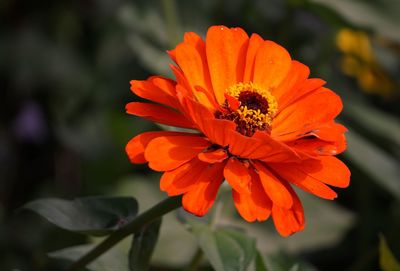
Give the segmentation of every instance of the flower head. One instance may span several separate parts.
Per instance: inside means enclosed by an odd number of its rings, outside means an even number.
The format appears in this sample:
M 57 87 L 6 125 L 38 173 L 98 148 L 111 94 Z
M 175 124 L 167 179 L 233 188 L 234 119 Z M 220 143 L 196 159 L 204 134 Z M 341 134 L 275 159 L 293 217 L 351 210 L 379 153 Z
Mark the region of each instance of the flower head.
M 350 172 L 346 166 L 334 156 L 344 151 L 346 147 L 344 134 L 347 129 L 333 120 L 342 110 L 341 100 L 334 92 L 322 86 L 326 83 L 318 78 L 309 78 L 309 68 L 303 64 L 293 60 L 285 49 L 272 41 L 264 40 L 257 34 L 248 35 L 240 28 L 228 28 L 224 26 L 211 26 L 208 31 L 205 41 L 193 32 L 185 34 L 184 41 L 168 53 L 176 65 L 171 65 L 176 81 L 155 75 L 143 81 L 131 80 L 131 89 L 135 94 L 154 103 L 130 102 L 126 107 L 127 112 L 162 124 L 192 129 L 194 133 L 163 131 L 142 133 L 131 139 L 125 148 L 132 163 L 148 163 L 150 168 L 156 171 L 164 172 L 160 181 L 160 188 L 170 196 L 183 195 L 182 204 L 187 211 L 199 216 L 205 215 L 213 204 L 221 184 L 225 179 L 232 188 L 233 201 L 240 215 L 247 221 L 264 221 L 271 216 L 280 235 L 287 236 L 304 228 L 304 214 L 301 202 L 293 189 L 292 185 L 325 199 L 333 199 L 338 195 L 328 186 L 345 187 L 349 185 Z

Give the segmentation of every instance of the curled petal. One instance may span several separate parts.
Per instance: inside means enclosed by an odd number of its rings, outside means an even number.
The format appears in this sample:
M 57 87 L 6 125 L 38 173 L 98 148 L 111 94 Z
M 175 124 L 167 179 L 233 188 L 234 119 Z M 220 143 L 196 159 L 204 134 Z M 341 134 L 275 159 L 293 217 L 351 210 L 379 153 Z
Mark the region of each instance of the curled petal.
M 200 153 L 198 155 L 199 160 L 200 160 L 207 163 L 216 163 L 221 162 L 228 158 L 228 156 L 227 152 L 223 149 L 219 148 L 220 149 L 208 151 Z
M 286 144 L 294 150 L 301 156 L 303 160 L 309 158 L 318 159 L 319 156 L 330 156 L 339 154 L 343 152 L 346 148 L 346 143 L 345 138 L 343 135 L 339 141 L 333 142 L 321 140 L 317 138 L 308 138 L 296 140 Z

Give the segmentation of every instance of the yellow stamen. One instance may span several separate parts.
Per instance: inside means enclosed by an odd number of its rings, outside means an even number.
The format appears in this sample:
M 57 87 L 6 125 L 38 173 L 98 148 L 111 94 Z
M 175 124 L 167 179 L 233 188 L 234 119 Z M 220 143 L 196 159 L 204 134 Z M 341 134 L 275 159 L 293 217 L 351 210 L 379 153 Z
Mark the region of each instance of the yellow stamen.
M 228 94 L 236 98 L 239 98 L 239 96 L 243 91 L 247 91 L 254 92 L 259 94 L 267 101 L 268 105 L 268 110 L 266 113 L 262 113 L 259 108 L 256 110 L 252 109 L 248 109 L 246 105 L 244 106 L 240 106 L 236 111 L 241 117 L 243 119 L 247 122 L 255 124 L 257 126 L 264 126 L 262 125 L 270 126 L 275 115 L 278 109 L 278 105 L 276 100 L 274 96 L 270 92 L 270 91 L 263 88 L 252 82 L 247 83 L 239 83 L 228 88 L 227 91 Z

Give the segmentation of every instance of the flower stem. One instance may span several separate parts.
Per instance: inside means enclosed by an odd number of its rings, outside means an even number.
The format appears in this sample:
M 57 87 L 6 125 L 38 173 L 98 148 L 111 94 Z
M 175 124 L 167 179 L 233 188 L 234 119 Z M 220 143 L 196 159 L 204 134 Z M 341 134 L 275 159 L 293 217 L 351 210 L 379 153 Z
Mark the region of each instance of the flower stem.
M 77 271 L 82 269 L 105 252 L 115 245 L 123 239 L 128 236 L 135 233 L 147 224 L 160 217 L 177 208 L 181 207 L 181 196 L 177 196 L 175 197 L 170 197 L 160 202 L 145 212 L 136 217 L 133 221 L 126 225 L 122 228 L 114 232 L 110 235 L 92 250 L 83 256 L 78 260 L 71 265 L 66 271 Z

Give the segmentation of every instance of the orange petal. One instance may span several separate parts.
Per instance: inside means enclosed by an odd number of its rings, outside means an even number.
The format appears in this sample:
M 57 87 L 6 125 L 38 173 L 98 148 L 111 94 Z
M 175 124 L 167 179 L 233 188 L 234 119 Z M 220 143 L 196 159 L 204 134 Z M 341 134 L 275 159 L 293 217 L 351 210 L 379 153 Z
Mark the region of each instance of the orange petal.
M 322 140 L 333 142 L 338 141 L 342 141 L 344 137 L 344 133 L 348 130 L 342 125 L 337 123 L 332 120 L 332 121 L 318 125 L 314 126 L 315 127 L 311 130 L 307 129 L 306 128 L 307 132 L 300 133 L 298 131 L 296 134 L 297 138 L 304 138 L 315 137 Z
M 231 130 L 229 137 L 227 137 L 229 148 L 229 152 L 234 155 L 241 157 L 241 158 L 256 159 L 267 162 L 284 162 L 297 161 L 299 158 L 295 152 L 283 143 L 276 141 L 271 138 L 265 133 L 260 133 L 256 132 L 252 137 L 247 137 L 233 130 Z
M 327 83 L 323 80 L 318 78 L 310 78 L 297 85 L 296 85 L 296 86 L 292 92 L 292 95 L 288 97 L 289 98 L 285 101 L 281 101 L 284 103 L 280 107 L 283 108 L 290 104 L 294 102 L 305 95 L 311 93 L 311 92 L 320 88 Z
M 191 121 L 195 123 L 202 129 L 204 122 L 205 118 L 206 119 L 214 118 L 212 111 L 207 108 L 203 105 L 193 99 L 184 95 L 186 94 L 184 93 L 183 92 L 181 96 L 179 93 L 179 98 L 181 102 L 183 109 L 184 110 L 186 114 L 191 120 Z M 178 85 L 177 90 L 178 92 L 183 91 L 185 89 Z
M 300 158 L 291 148 L 284 143 L 276 140 L 271 137 L 268 133 L 262 132 L 256 132 L 253 136 L 253 138 L 260 140 L 265 148 L 269 147 L 268 153 L 260 154 L 258 160 L 265 162 L 298 162 Z
M 253 82 L 258 85 L 268 90 L 271 90 L 275 88 L 281 83 L 288 73 L 290 69 L 291 65 L 291 59 L 289 54 L 286 49 L 279 45 L 271 41 L 264 41 L 257 52 L 255 60 Z
M 287 181 L 310 193 L 322 198 L 331 200 L 337 197 L 337 193 L 320 181 L 316 179 L 310 175 L 301 170 L 302 164 L 290 163 L 280 163 L 282 164 L 274 163 L 270 163 L 269 167 L 273 169 L 274 173 L 282 178 Z
M 201 51 L 204 49 L 205 49 L 205 43 L 201 37 L 197 34 L 194 32 L 186 32 L 184 35 L 184 43 L 185 43 L 194 47 L 198 50 Z
M 227 153 L 224 149 L 220 148 L 219 149 L 203 152 L 198 154 L 198 158 L 202 161 L 208 163 L 216 163 L 221 162 L 228 158 L 228 154 Z
M 291 194 L 286 188 L 282 181 L 275 176 L 263 165 L 259 162 L 254 162 L 254 165 L 257 171 L 261 181 L 261 183 L 266 193 L 272 201 L 274 205 L 278 205 L 283 208 L 288 209 L 292 206 L 293 203 Z
M 261 184 L 258 175 L 254 171 L 250 171 L 252 179 L 251 178 L 250 193 L 240 193 L 232 189 L 233 198 L 235 206 L 239 213 L 246 221 L 251 222 L 256 220 L 261 221 L 267 220 L 271 213 L 272 203 L 266 194 Z
M 280 83 L 276 89 L 273 89 L 272 94 L 276 99 L 280 108 L 284 107 L 292 97 L 297 95 L 297 91 L 300 87 L 303 82 L 307 79 L 310 73 L 309 68 L 305 65 L 297 61 L 291 61 L 291 66 L 289 71 L 284 80 Z
M 204 119 L 203 122 L 202 132 L 214 143 L 219 145 L 223 147 L 225 147 L 229 144 L 230 140 L 230 132 L 235 129 L 236 125 L 232 121 L 216 119 Z
M 304 217 L 304 213 L 302 205 L 298 197 L 295 192 L 290 186 L 291 185 L 286 185 L 287 189 L 291 194 L 293 200 L 293 204 L 292 208 L 288 209 L 283 208 L 280 206 L 274 204 L 272 208 L 272 215 L 275 226 L 280 235 L 286 237 L 292 234 L 304 229 L 305 221 Z
M 196 128 L 196 126 L 188 120 L 180 113 L 169 108 L 154 104 L 150 103 L 131 102 L 126 105 L 126 112 L 130 114 L 145 118 L 152 121 L 163 124 L 173 126 L 187 128 Z
M 320 139 L 333 142 L 335 141 L 342 140 L 343 135 L 347 130 L 347 128 L 340 124 L 333 121 L 332 122 L 326 123 L 315 128 L 317 129 L 311 133 Z
M 149 163 L 149 167 L 157 171 L 166 171 L 174 169 L 178 167 L 192 159 L 205 149 L 210 146 L 210 142 L 204 138 L 199 136 L 190 136 L 186 134 L 181 136 L 167 136 L 155 138 L 149 142 L 145 151 L 145 158 Z
M 321 88 L 316 90 L 283 109 L 275 118 L 272 124 L 271 136 L 280 140 L 292 140 L 297 138 L 303 134 L 308 132 L 325 123 L 330 122 L 339 114 L 342 109 L 342 103 L 340 97 L 332 91 L 325 88 Z
M 199 103 L 187 97 L 182 97 L 182 104 L 185 109 L 186 113 L 191 119 L 207 137 L 214 143 L 224 147 L 228 145 L 230 141 L 230 131 L 235 130 L 237 125 L 231 121 L 220 119 L 215 119 L 215 118 L 212 112 Z
M 176 95 L 179 99 L 179 92 L 181 92 L 182 94 L 183 92 L 185 97 L 189 97 L 194 98 L 193 93 L 191 90 L 190 84 L 180 68 L 175 66 L 171 64 L 170 67 L 176 78 L 177 83 L 176 88 Z M 179 87 L 181 90 L 179 91 Z
M 170 58 L 176 63 L 176 54 L 175 49 L 171 50 L 168 50 L 166 51 Z
M 250 185 L 251 177 L 248 168 L 241 162 L 237 159 L 233 157 L 231 157 L 228 161 L 224 169 L 224 176 L 227 181 L 234 190 L 241 194 L 249 194 L 250 192 L 249 183 Z
M 208 164 L 201 161 L 195 158 L 175 169 L 170 171 L 166 171 L 162 176 L 160 180 L 160 189 L 167 192 L 169 196 L 173 196 L 182 194 L 188 192 L 194 184 L 196 184 L 197 180 L 203 171 L 207 168 Z
M 255 59 L 257 51 L 261 45 L 264 41 L 260 36 L 256 34 L 252 34 L 249 40 L 249 43 L 246 56 L 246 60 L 244 73 L 243 82 L 246 83 L 251 82 L 253 81 L 254 67 Z
M 177 108 L 178 104 L 176 98 L 174 97 L 175 91 L 175 82 L 169 79 L 161 77 L 151 77 L 146 80 L 130 80 L 131 88 L 132 92 L 142 98 L 159 103 L 169 106 L 173 108 Z
M 245 52 L 247 48 L 248 35 L 240 28 L 234 28 L 230 29 L 224 26 L 213 26 L 208 29 L 206 40 L 206 51 L 208 63 L 212 84 L 216 98 L 219 104 L 224 103 L 224 91 L 230 86 L 242 81 L 243 77 L 245 61 Z
M 240 104 L 239 100 L 232 96 L 226 93 L 225 92 L 224 96 L 226 99 L 228 103 L 229 107 L 231 111 L 235 111 L 239 108 Z
M 204 92 L 195 91 L 195 87 L 198 86 L 207 91 L 211 91 L 211 83 L 207 63 L 205 56 L 205 48 L 200 52 L 194 47 L 184 43 L 177 45 L 176 52 L 177 63 L 182 70 L 190 85 L 193 93 L 197 100 L 207 107 L 213 108 Z
M 125 149 L 131 162 L 134 163 L 140 164 L 141 163 L 146 163 L 147 161 L 144 156 L 144 152 L 149 142 L 153 139 L 158 137 L 163 136 L 182 135 L 182 133 L 178 132 L 156 131 L 158 132 L 145 132 L 138 135 L 131 139 L 127 144 Z
M 321 140 L 315 137 L 309 138 L 300 139 L 293 141 L 285 143 L 297 152 L 296 153 L 303 157 L 310 158 L 317 158 L 320 156 L 327 156 L 336 155 L 342 153 L 346 148 L 346 144 L 345 137 L 343 136 L 335 142 Z
M 229 146 L 229 152 L 234 155 L 243 158 L 255 159 L 259 158 L 257 157 L 258 152 L 265 154 L 265 145 L 264 147 L 261 141 L 254 138 L 245 136 L 239 133 L 235 130 L 230 130 L 230 135 L 228 138 L 230 139 L 227 145 Z
M 316 160 L 312 159 L 305 161 L 299 166 L 299 170 L 301 170 L 313 178 L 322 182 L 336 187 L 345 188 L 349 186 L 350 178 L 351 173 L 345 164 L 337 158 L 332 156 L 323 156 Z
M 215 164 L 210 164 L 207 168 L 203 170 L 196 183 L 191 188 L 189 192 L 185 193 L 182 199 L 182 204 L 184 209 L 193 214 L 199 216 L 204 216 L 208 211 L 215 201 L 216 196 L 219 188 L 223 180 L 223 168 L 225 163 L 217 163 Z

